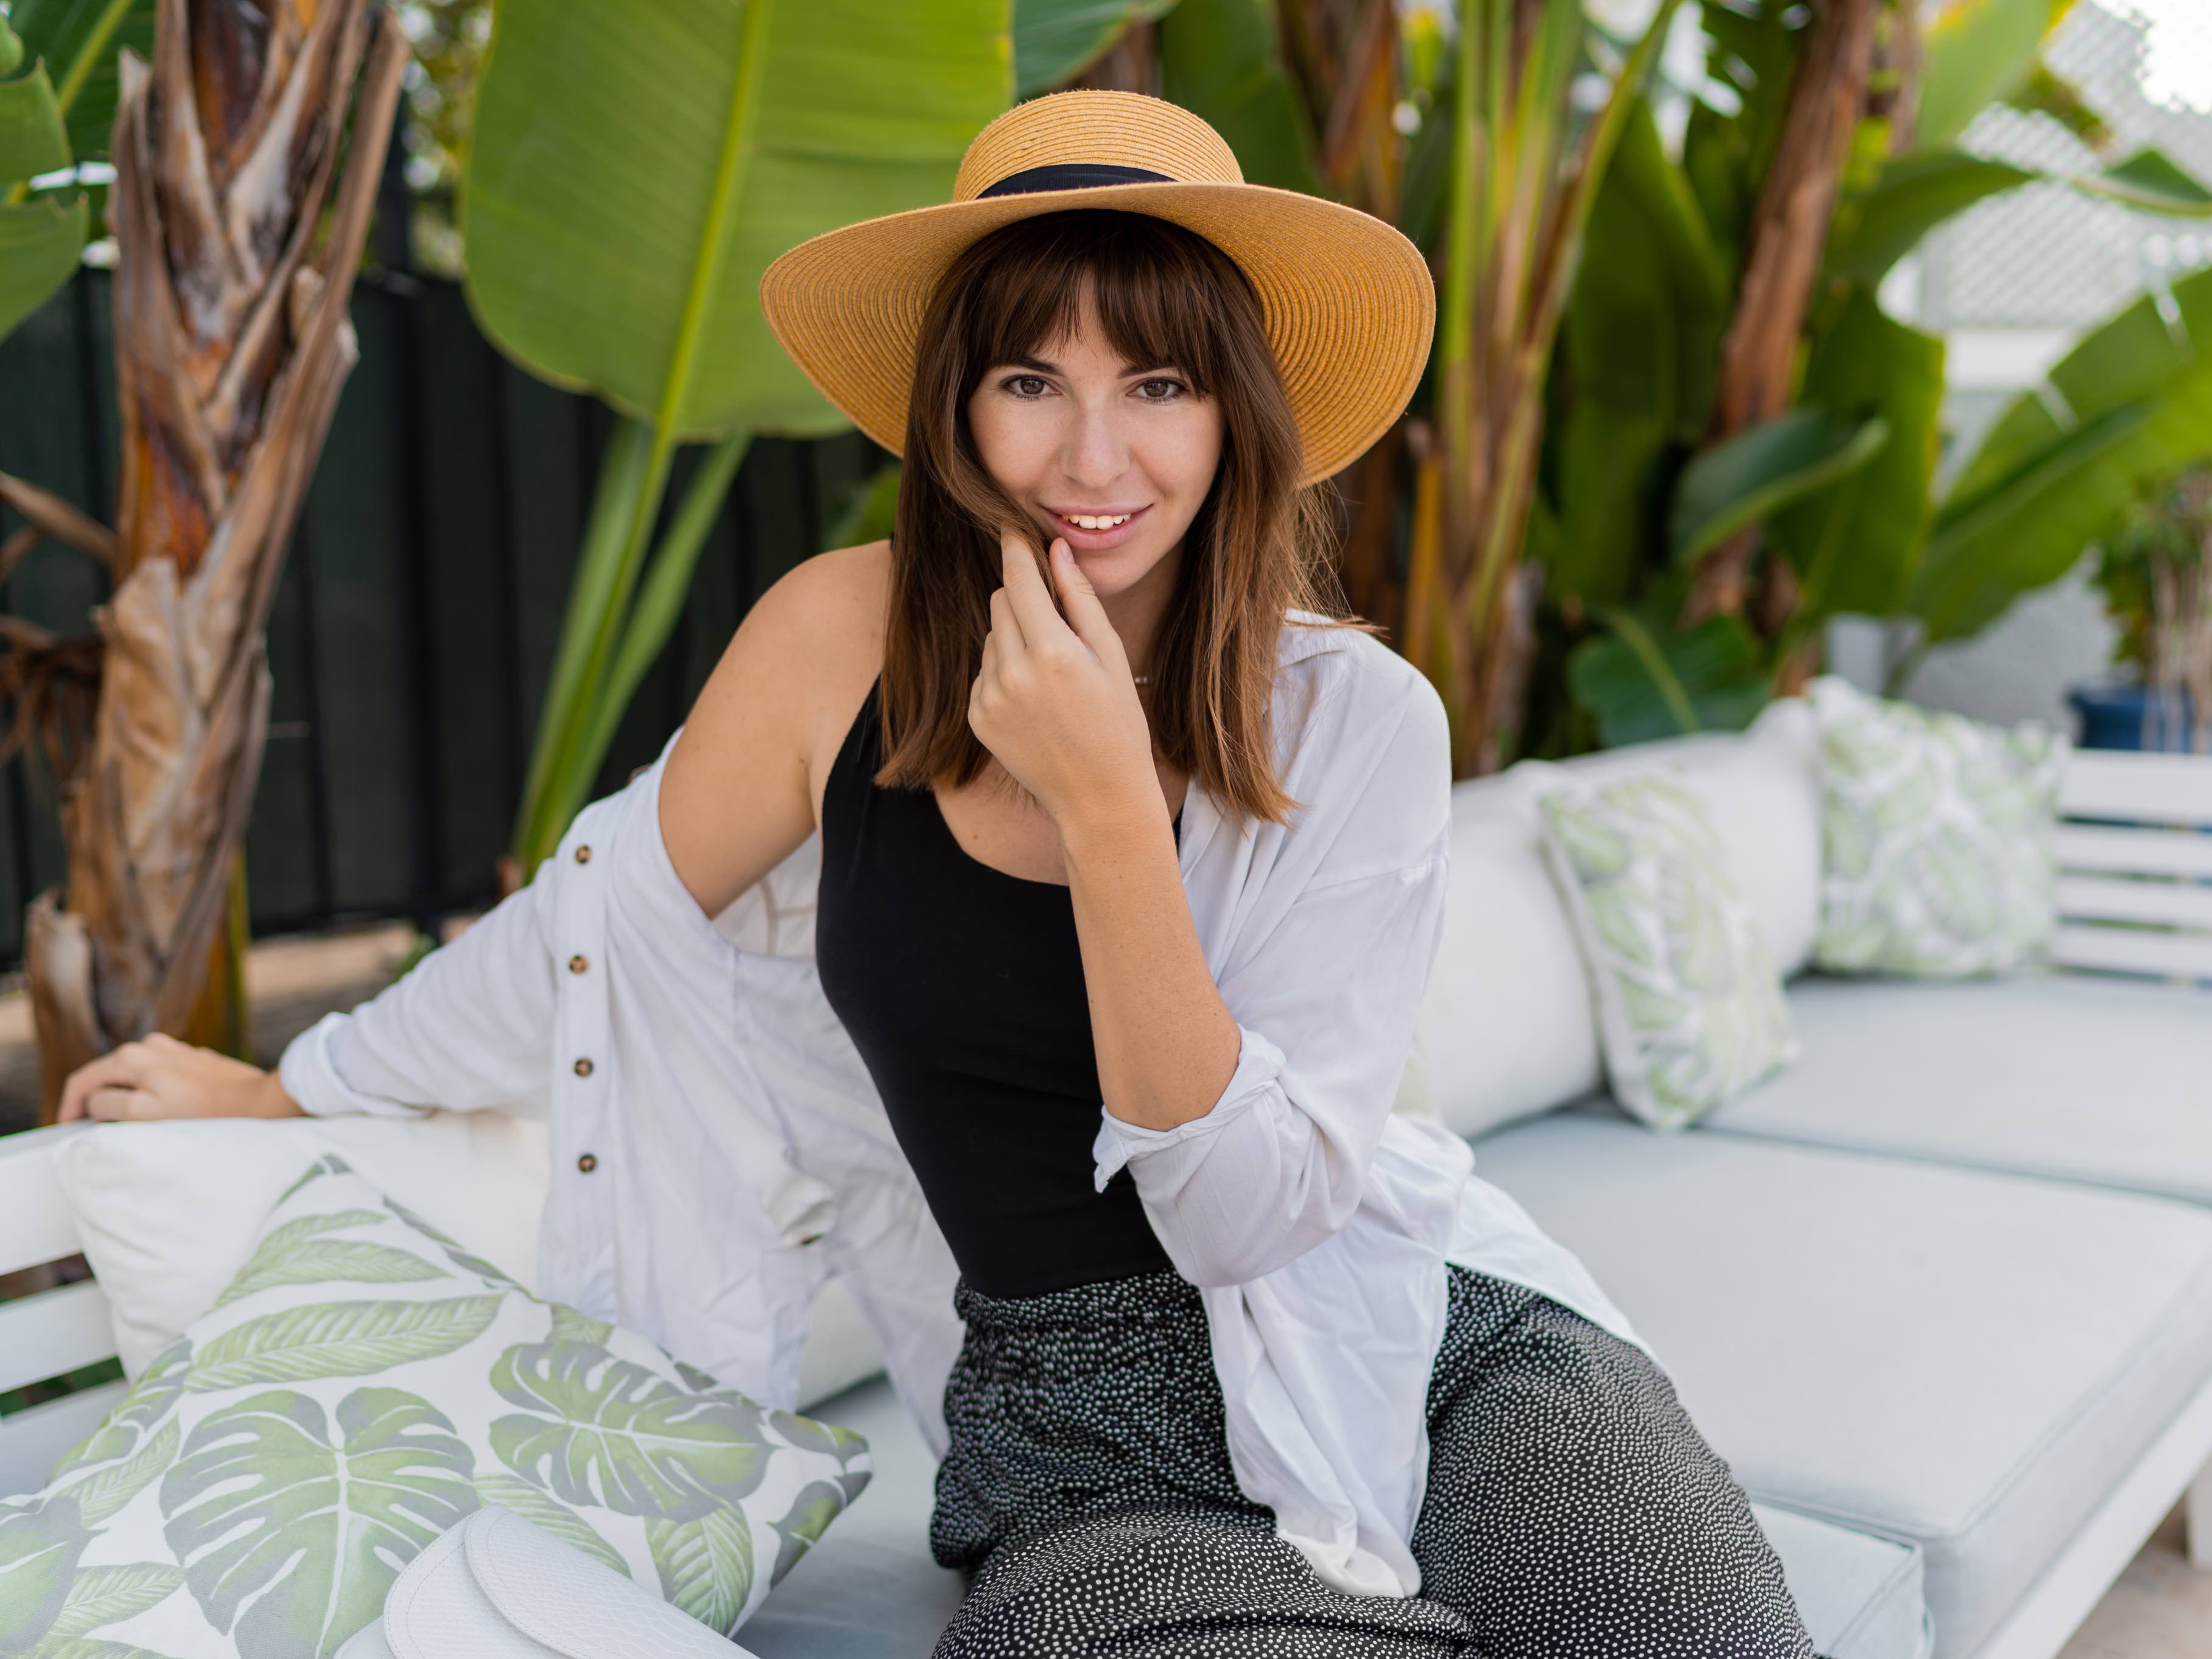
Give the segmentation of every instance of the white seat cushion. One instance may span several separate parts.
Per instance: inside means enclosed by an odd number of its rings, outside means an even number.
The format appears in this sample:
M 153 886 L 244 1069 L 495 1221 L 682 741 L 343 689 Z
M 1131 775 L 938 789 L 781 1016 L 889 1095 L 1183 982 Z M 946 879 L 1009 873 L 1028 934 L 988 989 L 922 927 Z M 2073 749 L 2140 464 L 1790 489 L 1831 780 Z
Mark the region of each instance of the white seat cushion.
M 1615 1116 L 1568 1110 L 1503 1131 L 1477 1144 L 1478 1171 L 1519 1200 L 1545 1230 L 1577 1254 L 1653 1346 L 1694 1419 L 1755 1498 L 1920 1545 L 1939 1656 L 1969 1655 L 2212 1370 L 2212 1215 L 2183 1204 L 2055 1182 L 1701 1132 L 1661 1136 Z
M 743 1643 L 762 1659 L 926 1659 L 963 1597 L 961 1577 L 933 1565 L 926 1537 L 933 1496 L 933 1467 L 924 1444 L 887 1383 L 878 1379 L 818 1408 L 822 1419 L 852 1428 L 868 1437 L 877 1474 L 868 1488 L 744 1627 Z M 1773 1542 L 1819 1652 L 1829 1659 L 1925 1659 L 1929 1651 L 1918 1551 L 1908 1544 L 1846 1530 L 1813 1517 L 1759 1506 L 1758 1518 Z
M 1804 977 L 1790 987 L 1790 1014 L 1803 1049 L 1799 1064 L 1705 1117 L 1702 1127 L 2052 1176 L 2212 1203 L 2212 995 L 2183 988 L 2061 974 L 1946 984 Z

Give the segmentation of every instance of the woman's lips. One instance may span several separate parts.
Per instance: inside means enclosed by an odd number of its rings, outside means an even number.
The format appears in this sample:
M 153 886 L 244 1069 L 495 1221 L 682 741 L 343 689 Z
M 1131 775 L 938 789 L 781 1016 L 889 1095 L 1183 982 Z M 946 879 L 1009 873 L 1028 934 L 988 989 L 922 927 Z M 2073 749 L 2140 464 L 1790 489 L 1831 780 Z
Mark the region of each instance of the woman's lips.
M 1149 506 L 1138 509 L 1121 523 L 1110 528 L 1087 529 L 1075 524 L 1063 514 L 1051 514 L 1057 532 L 1067 540 L 1072 550 L 1078 551 L 1103 551 L 1120 545 L 1133 534 L 1149 509 Z

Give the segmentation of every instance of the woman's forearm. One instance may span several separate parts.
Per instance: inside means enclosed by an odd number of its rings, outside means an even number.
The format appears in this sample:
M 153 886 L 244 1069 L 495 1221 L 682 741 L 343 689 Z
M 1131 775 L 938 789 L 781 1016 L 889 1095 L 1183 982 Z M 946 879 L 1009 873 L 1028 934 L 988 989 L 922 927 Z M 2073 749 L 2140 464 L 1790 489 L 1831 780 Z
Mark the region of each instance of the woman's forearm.
M 1158 1131 L 1206 1115 L 1235 1072 L 1240 1048 L 1239 1025 L 1221 997 L 1202 952 L 1182 884 L 1173 832 L 1157 789 L 1142 796 L 1072 815 L 1060 830 L 1084 967 L 1102 1092 L 1108 1109 L 1123 1122 Z

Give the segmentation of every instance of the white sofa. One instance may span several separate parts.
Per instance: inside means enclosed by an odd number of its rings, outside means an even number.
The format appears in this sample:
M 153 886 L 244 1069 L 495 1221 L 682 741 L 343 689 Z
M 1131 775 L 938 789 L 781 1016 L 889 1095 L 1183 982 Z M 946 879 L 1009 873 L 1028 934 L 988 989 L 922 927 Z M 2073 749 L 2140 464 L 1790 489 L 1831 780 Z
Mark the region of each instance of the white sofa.
M 2212 760 L 2083 754 L 2069 771 L 2060 961 L 2066 969 L 2134 969 L 2189 982 L 2060 973 L 1965 985 L 1835 982 L 1802 975 L 1818 911 L 1818 772 L 1807 711 L 1778 704 L 1748 735 L 1641 746 L 1569 763 L 1577 774 L 1677 766 L 1710 806 L 1786 969 L 1804 1053 L 1797 1066 L 1689 1132 L 1661 1135 L 1626 1119 L 1606 1100 L 1587 988 L 1564 914 L 1536 851 L 1533 802 L 1547 769 L 1531 766 L 1456 790 L 1453 903 L 1406 1093 L 1474 1139 L 1479 1167 L 1581 1255 L 1667 1363 L 1690 1411 L 1750 1492 L 1821 1653 L 1832 1659 L 2050 1659 L 2179 1497 L 2192 1498 L 2192 1547 L 2212 1562 Z M 872 1437 L 878 1478 L 743 1633 L 761 1659 L 921 1659 L 959 1601 L 960 1583 L 927 1555 L 931 1470 L 925 1451 L 878 1378 L 816 1408 Z M 113 1352 L 99 1286 L 88 1283 L 0 1305 L 0 1389 Z M 70 1254 L 74 1228 L 46 1167 L 54 1132 L 0 1139 L 0 1273 Z M 112 1402 L 106 1389 L 0 1421 L 0 1493 L 26 1487 Z

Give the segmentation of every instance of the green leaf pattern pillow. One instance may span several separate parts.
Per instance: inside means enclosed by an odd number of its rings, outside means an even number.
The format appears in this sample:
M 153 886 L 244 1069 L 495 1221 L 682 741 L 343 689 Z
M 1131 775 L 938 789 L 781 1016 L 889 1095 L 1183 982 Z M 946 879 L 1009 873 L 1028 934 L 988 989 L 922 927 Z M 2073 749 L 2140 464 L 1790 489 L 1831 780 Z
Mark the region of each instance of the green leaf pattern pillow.
M 2070 744 L 2064 736 L 2033 723 L 2009 729 L 1864 695 L 1838 678 L 1823 677 L 1810 688 L 1823 753 L 1823 891 L 1813 963 L 1827 972 L 1954 978 L 2008 972 L 2045 952 L 2055 927 L 2057 872 L 2053 842 L 2057 793 Z
M 726 1635 L 736 1629 L 869 1480 L 866 1444 L 849 1431 L 758 1406 L 630 1333 L 537 1297 L 351 1173 L 335 1156 L 319 1160 L 278 1206 L 223 1301 L 149 1365 L 104 1425 L 64 1458 L 42 1493 L 0 1502 L 0 1655 L 49 1659 L 317 1659 L 380 1614 L 390 1583 L 426 1544 L 485 1502 L 506 1505 Z
M 1638 1116 L 1662 1129 L 1682 1127 L 1796 1056 L 1783 986 L 1757 916 L 1727 872 L 1722 845 L 1699 801 L 1672 778 L 1654 773 L 1595 787 L 1565 785 L 1540 798 L 1547 854 L 1572 919 L 1593 990 L 1608 1079 L 1615 1098 Z

